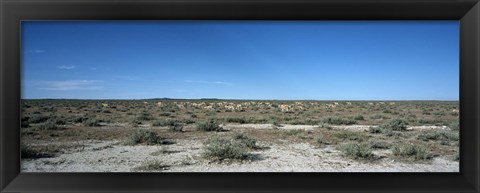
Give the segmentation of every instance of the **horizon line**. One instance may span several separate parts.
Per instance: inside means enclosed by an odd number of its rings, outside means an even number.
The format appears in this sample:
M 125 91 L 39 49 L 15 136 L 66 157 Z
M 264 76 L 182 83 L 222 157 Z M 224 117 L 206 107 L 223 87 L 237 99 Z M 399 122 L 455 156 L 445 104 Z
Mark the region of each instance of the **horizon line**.
M 234 100 L 249 101 L 247 100 L 254 101 L 309 101 L 461 101 L 458 99 L 235 99 L 213 98 L 174 98 L 162 97 L 160 98 L 137 98 L 133 99 L 109 98 L 98 98 L 100 99 L 87 98 L 83 99 L 79 98 L 21 98 L 21 100 Z

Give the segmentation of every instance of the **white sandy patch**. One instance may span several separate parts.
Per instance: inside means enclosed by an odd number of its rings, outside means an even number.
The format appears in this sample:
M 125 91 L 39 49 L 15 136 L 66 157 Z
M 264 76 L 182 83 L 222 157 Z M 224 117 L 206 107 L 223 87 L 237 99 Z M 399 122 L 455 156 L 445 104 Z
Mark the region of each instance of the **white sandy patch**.
M 272 124 L 227 124 L 222 126 L 227 130 L 238 129 L 272 129 L 274 128 L 284 130 L 311 130 L 320 129 L 321 127 L 317 125 L 297 125 L 281 124 L 281 126 L 274 127 Z M 354 131 L 367 131 L 371 127 L 377 127 L 374 125 L 330 125 L 330 127 L 334 129 Z M 406 128 L 408 129 L 406 130 L 420 130 L 418 131 L 425 130 L 451 130 L 449 127 L 445 126 L 410 126 Z

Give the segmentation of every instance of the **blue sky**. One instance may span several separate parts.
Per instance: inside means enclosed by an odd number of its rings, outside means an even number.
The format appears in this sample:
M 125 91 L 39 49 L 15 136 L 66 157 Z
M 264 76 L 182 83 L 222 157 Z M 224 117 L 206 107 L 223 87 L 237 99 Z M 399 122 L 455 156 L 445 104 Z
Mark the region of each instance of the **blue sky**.
M 158 98 L 164 97 L 179 98 L 268 99 L 347 100 L 459 100 L 459 27 L 457 21 L 313 21 L 309 22 L 237 21 L 208 21 L 106 22 L 47 22 L 31 21 L 22 23 L 22 98 L 131 99 Z

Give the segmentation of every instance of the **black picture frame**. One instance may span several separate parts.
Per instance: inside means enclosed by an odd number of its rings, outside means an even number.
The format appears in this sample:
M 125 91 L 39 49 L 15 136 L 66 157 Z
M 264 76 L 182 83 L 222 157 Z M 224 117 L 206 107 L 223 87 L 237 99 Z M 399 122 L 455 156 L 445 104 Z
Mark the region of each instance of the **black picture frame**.
M 480 86 L 480 3 L 476 0 L 175 0 L 40 0 L 0 0 L 1 42 L 0 91 L 0 192 L 480 192 L 479 178 L 480 150 L 479 106 Z M 20 173 L 20 162 L 20 24 L 21 20 L 460 20 L 460 124 L 462 129 L 460 135 L 460 173 L 454 173 Z

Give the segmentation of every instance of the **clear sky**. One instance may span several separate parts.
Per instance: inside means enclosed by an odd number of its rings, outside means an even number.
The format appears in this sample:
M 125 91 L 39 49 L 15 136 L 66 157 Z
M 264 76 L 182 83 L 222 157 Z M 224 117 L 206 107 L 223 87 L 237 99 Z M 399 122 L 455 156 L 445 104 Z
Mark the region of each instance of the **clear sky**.
M 193 21 L 121 22 L 44 22 L 32 21 L 22 23 L 22 98 L 131 99 L 160 98 L 164 97 L 177 98 L 268 99 L 349 100 L 459 100 L 459 21 L 314 21 L 310 22 L 234 21 Z

